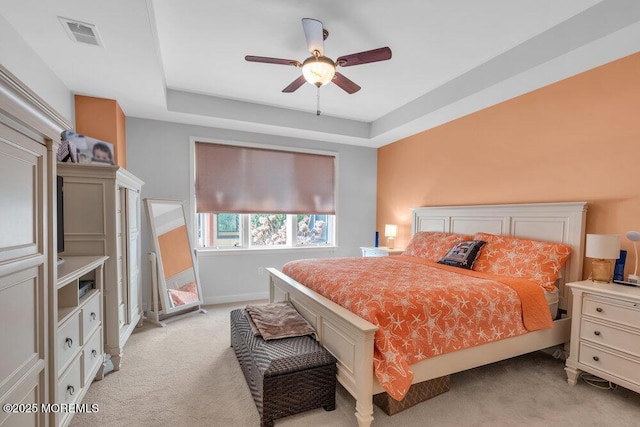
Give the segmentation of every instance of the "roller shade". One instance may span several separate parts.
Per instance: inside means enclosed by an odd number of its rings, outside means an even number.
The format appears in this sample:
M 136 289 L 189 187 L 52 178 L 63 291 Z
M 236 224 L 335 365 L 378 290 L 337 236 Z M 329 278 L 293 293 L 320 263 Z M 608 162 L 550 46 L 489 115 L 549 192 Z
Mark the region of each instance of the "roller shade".
M 335 156 L 209 143 L 196 142 L 196 201 L 198 213 L 296 213 L 335 214 L 334 192 L 335 170 Z

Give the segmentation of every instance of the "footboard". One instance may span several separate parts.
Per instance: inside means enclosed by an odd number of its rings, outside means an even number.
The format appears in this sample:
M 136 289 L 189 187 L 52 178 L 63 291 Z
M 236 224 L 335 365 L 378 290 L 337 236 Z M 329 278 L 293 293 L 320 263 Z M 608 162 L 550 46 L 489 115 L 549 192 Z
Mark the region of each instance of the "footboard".
M 315 329 L 321 343 L 338 359 L 338 380 L 356 400 L 356 415 L 359 426 L 369 426 L 373 419 L 373 369 L 374 335 L 378 328 L 374 325 L 326 298 L 305 287 L 274 268 L 267 268 L 270 278 L 270 302 L 289 300 L 295 306 L 299 313 L 309 321 Z

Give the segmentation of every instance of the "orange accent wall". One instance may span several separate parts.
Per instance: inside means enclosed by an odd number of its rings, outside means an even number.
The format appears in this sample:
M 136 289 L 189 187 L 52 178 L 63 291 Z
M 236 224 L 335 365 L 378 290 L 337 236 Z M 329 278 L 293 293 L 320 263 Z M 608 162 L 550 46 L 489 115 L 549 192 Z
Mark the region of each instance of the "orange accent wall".
M 587 233 L 615 233 L 621 235 L 622 249 L 629 250 L 625 275 L 633 272 L 634 256 L 632 244 L 624 236 L 627 231 L 640 229 L 640 52 L 629 56 L 382 147 L 378 149 L 377 214 L 377 230 L 383 230 L 385 222 L 399 224 L 395 246 L 401 248 L 409 242 L 411 230 L 411 207 L 439 205 L 579 201 L 588 201 Z M 584 277 L 589 277 L 591 260 L 586 259 Z
M 122 110 L 116 100 L 92 97 L 80 95 L 75 95 L 75 118 L 76 132 L 80 134 L 108 142 L 114 145 L 114 149 L 115 163 L 120 166 L 126 168 L 126 118 Z

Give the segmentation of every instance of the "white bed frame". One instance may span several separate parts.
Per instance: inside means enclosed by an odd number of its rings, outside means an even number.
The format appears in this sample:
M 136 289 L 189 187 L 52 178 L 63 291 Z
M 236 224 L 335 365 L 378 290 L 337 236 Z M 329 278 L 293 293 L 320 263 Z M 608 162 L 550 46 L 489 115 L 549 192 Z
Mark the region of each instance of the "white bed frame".
M 572 246 L 572 255 L 561 274 L 559 285 L 561 295 L 559 306 L 568 313 L 564 318 L 555 321 L 552 329 L 541 330 L 510 338 L 427 359 L 411 366 L 414 376 L 413 384 L 568 342 L 570 337 L 570 309 L 564 283 L 582 280 L 582 267 L 584 248 L 585 223 L 587 206 L 585 202 L 564 203 L 550 203 L 425 207 L 413 208 L 412 234 L 421 231 L 439 231 L 469 234 L 480 232 L 566 243 Z M 270 302 L 290 300 L 296 308 L 316 329 L 320 341 L 338 360 L 338 380 L 356 400 L 356 417 L 360 427 L 369 426 L 373 420 L 373 395 L 384 391 L 373 374 L 373 359 L 374 337 L 377 327 L 273 268 L 268 268 L 270 279 Z

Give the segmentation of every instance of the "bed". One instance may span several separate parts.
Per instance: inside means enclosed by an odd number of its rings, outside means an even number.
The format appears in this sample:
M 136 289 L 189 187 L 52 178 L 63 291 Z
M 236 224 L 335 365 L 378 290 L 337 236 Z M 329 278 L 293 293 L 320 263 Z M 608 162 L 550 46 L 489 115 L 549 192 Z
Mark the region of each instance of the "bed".
M 412 234 L 423 232 L 455 233 L 461 235 L 472 235 L 481 232 L 504 236 L 562 243 L 570 247 L 572 254 L 560 272 L 557 282 L 560 313 L 567 313 L 553 321 L 552 327 L 528 332 L 512 337 L 427 358 L 409 366 L 413 375 L 412 382 L 417 383 L 508 358 L 568 342 L 570 334 L 570 310 L 568 306 L 569 297 L 563 283 L 581 280 L 585 224 L 587 205 L 583 202 L 504 205 L 451 206 L 414 208 L 412 212 Z M 322 344 L 331 351 L 338 360 L 338 380 L 356 400 L 356 418 L 360 426 L 369 426 L 373 420 L 373 395 L 386 391 L 374 375 L 374 341 L 378 327 L 274 268 L 269 268 L 271 302 L 290 300 L 299 312 L 313 325 Z

